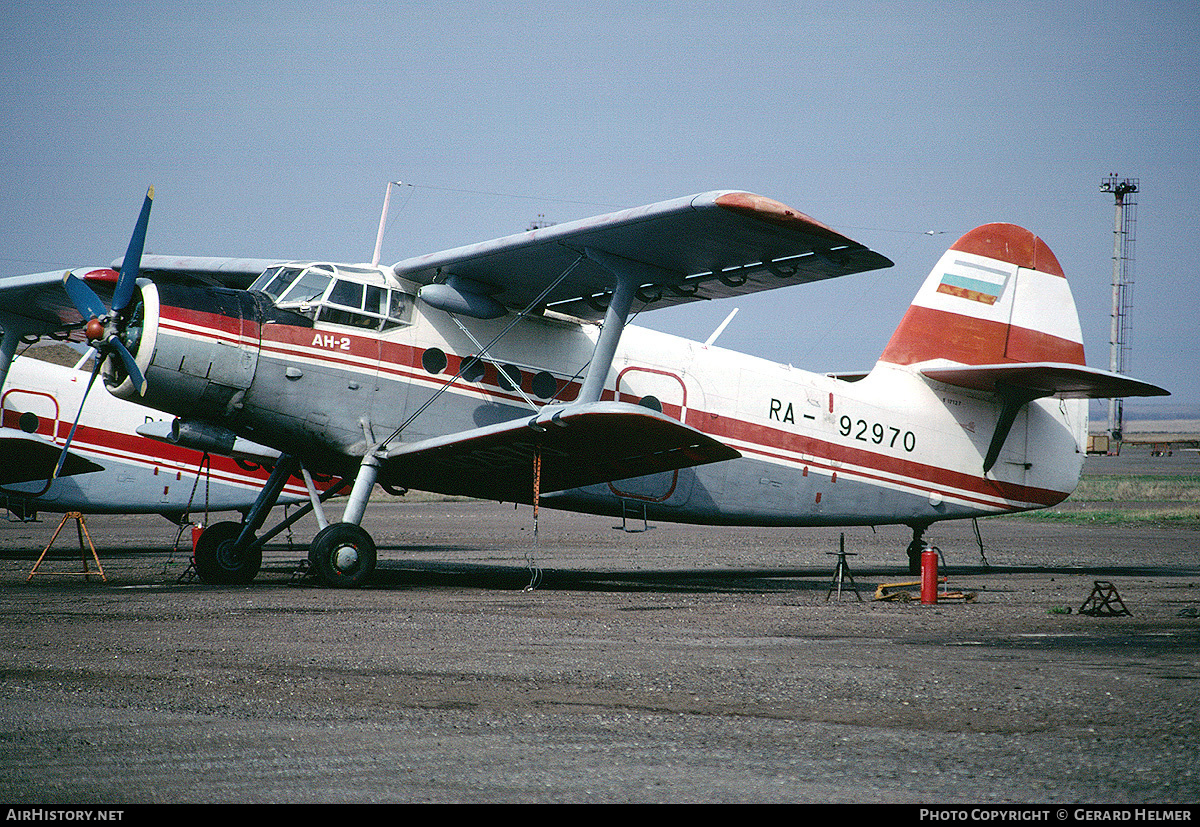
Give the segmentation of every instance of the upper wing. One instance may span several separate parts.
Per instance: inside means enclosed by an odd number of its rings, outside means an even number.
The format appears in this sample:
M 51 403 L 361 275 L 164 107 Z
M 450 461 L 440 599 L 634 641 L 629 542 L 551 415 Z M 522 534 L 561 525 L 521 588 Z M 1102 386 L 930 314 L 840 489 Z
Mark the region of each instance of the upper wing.
M 641 406 L 626 403 L 602 402 L 543 411 L 537 416 L 398 446 L 388 452 L 381 474 L 390 483 L 419 490 L 512 502 L 532 502 L 535 451 L 541 455 L 539 490 L 546 493 L 737 458 L 739 452 L 677 421 Z
M 63 285 L 65 271 L 58 270 L 39 274 L 11 276 L 0 278 L 0 327 L 7 331 L 11 330 L 19 336 L 31 335 L 47 335 L 84 321 L 70 300 Z M 107 290 L 111 294 L 111 283 Z
M 63 286 L 65 269 L 42 273 L 0 277 L 0 328 L 15 331 L 18 336 L 42 336 L 61 331 L 84 321 L 72 303 Z M 268 267 L 281 262 L 273 259 L 248 259 L 144 255 L 139 274 L 163 281 L 212 284 L 238 288 L 246 288 Z M 106 302 L 111 296 L 123 259 L 117 259 L 110 267 L 93 267 L 74 270 L 74 274 L 83 278 Z
M 541 301 L 545 307 L 585 319 L 602 319 L 613 277 L 585 255 L 587 248 L 638 263 L 648 276 L 638 293 L 643 308 L 660 308 L 698 300 L 721 298 L 892 266 L 893 262 L 807 216 L 773 200 L 742 192 L 719 191 L 697 195 L 563 224 L 401 261 L 392 268 L 397 276 L 422 284 L 440 283 L 452 276 L 489 286 L 492 297 L 513 310 L 526 307 L 567 270 L 571 273 Z
M 634 309 L 661 308 L 698 300 L 721 298 L 888 267 L 894 263 L 806 215 L 773 200 L 743 192 L 716 191 L 566 223 L 405 260 L 393 265 L 395 275 L 422 285 L 445 282 L 452 275 L 484 286 L 491 297 L 510 309 L 524 309 L 569 269 L 569 273 L 540 303 L 545 307 L 590 321 L 602 319 L 612 287 L 612 275 L 583 252 L 589 249 L 637 263 L 647 274 Z M 267 268 L 286 260 L 156 255 L 142 257 L 140 274 L 157 280 L 203 282 L 244 289 Z
M 272 259 L 161 255 L 157 254 L 145 254 L 141 259 L 139 274 L 157 281 L 210 284 L 244 290 L 268 268 L 289 261 L 285 259 Z M 123 259 L 118 259 L 111 265 L 116 269 L 120 268 Z

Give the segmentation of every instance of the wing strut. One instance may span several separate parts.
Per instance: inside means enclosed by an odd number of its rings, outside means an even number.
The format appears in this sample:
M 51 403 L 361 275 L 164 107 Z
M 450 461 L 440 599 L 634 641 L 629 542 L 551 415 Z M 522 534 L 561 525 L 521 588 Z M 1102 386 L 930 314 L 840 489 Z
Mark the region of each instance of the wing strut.
M 3 333 L 0 339 L 0 388 L 2 388 L 15 355 L 20 338 L 20 333 L 15 322 L 6 317 L 3 320 Z
M 644 263 L 622 258 L 587 246 L 583 252 L 590 259 L 602 267 L 615 277 L 616 282 L 589 368 L 578 397 L 577 405 L 600 401 L 606 379 L 608 375 L 636 293 L 640 285 L 650 280 L 651 272 L 666 273 L 668 281 L 677 281 L 679 276 Z M 661 274 L 657 279 L 664 280 Z

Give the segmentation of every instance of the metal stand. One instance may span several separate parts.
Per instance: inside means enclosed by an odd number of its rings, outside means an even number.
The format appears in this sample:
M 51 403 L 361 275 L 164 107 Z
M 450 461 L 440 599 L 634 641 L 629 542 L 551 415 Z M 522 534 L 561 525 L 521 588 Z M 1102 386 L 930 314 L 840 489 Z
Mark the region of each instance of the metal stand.
M 628 533 L 639 533 L 647 531 L 649 527 L 645 502 L 639 502 L 621 498 L 622 514 L 622 522 L 621 526 L 613 526 L 614 529 L 618 529 Z M 635 521 L 639 518 L 642 522 L 642 528 L 630 528 L 629 525 L 631 519 Z M 639 517 L 638 510 L 639 505 L 641 512 Z
M 1111 582 L 1103 581 L 1094 581 L 1094 588 L 1079 610 L 1079 614 L 1094 616 L 1110 616 L 1131 615 L 1117 592 L 1116 588 Z
M 86 580 L 91 574 L 95 573 L 99 575 L 102 581 L 107 581 L 81 512 L 67 512 L 63 517 L 51 540 L 39 557 L 27 578 L 28 583 L 36 574 L 49 575 L 82 575 Z M 58 572 L 39 572 L 38 569 L 66 523 L 70 519 L 76 519 L 83 571 L 74 572 L 66 571 Z M 96 568 L 95 572 L 90 571 L 87 553 L 89 547 L 92 559 L 95 563 Z M 86 535 L 88 548 L 84 548 L 84 539 Z
M 826 598 L 827 602 L 836 587 L 840 602 L 843 583 L 847 578 L 859 602 L 863 602 L 846 559 L 849 556 L 856 556 L 856 553 L 847 553 L 844 549 L 844 533 L 840 537 L 839 552 L 826 552 L 830 555 L 836 555 L 838 559 L 834 575 Z

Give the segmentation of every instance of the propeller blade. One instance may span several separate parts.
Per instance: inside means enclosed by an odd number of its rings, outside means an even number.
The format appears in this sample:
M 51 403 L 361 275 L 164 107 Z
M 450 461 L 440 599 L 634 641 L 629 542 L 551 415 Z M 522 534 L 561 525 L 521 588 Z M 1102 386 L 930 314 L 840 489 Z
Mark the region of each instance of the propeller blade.
M 114 313 L 120 316 L 132 298 L 142 258 L 150 211 L 154 195 L 154 187 L 149 187 L 125 256 L 122 261 L 121 271 L 114 292 L 112 308 Z
M 70 271 L 64 274 L 64 288 L 76 309 L 86 321 L 92 317 L 102 318 L 108 315 L 108 310 L 92 289 L 82 280 L 75 276 Z
M 138 390 L 139 395 L 144 396 L 147 387 L 147 383 L 138 366 L 134 357 L 122 342 L 114 335 L 109 338 L 107 344 L 121 359 L 128 375 Z
M 74 421 L 72 427 L 64 444 L 61 454 L 50 481 L 52 482 L 57 479 L 68 457 L 68 450 L 75 434 L 83 408 L 94 382 L 102 367 L 103 357 L 98 357 L 96 361 L 87 385 Z

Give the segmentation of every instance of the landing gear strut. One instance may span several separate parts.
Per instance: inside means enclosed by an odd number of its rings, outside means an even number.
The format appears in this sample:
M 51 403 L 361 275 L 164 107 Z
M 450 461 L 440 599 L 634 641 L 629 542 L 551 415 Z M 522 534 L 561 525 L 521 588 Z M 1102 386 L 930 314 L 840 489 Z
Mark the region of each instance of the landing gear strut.
M 197 573 L 203 583 L 227 585 L 250 583 L 261 569 L 263 544 L 308 513 L 314 511 L 321 529 L 310 544 L 308 558 L 311 569 L 323 584 L 333 587 L 350 588 L 362 586 L 369 580 L 376 566 L 377 550 L 372 538 L 360 525 L 372 489 L 377 479 L 380 461 L 371 454 L 364 459 L 357 475 L 341 522 L 328 524 L 320 508 L 320 503 L 345 488 L 345 481 L 331 487 L 318 497 L 306 472 L 295 457 L 285 455 L 280 457 L 262 491 L 242 523 L 228 522 L 214 524 L 203 532 L 197 541 L 194 558 Z M 286 481 L 296 472 L 304 472 L 311 502 L 261 537 L 255 535 L 276 503 Z
M 913 538 L 908 546 L 906 551 L 908 558 L 908 568 L 909 574 L 918 575 L 921 573 L 921 555 L 927 544 L 923 541 L 923 535 L 929 524 L 916 524 L 910 526 L 913 532 Z
M 289 478 L 301 468 L 299 461 L 293 457 L 286 455 L 280 457 L 257 499 L 242 523 L 230 522 L 217 523 L 205 529 L 197 540 L 194 555 L 194 562 L 197 574 L 202 582 L 212 585 L 241 585 L 250 583 L 261 570 L 263 545 L 314 509 L 319 503 L 339 493 L 346 486 L 344 481 L 330 487 L 317 498 L 314 489 L 309 488 L 313 502 L 304 506 L 260 537 L 255 534 L 261 528 Z
M 311 568 L 325 585 L 337 588 L 355 588 L 365 584 L 375 569 L 377 557 L 376 547 L 371 537 L 360 525 L 371 492 L 377 480 L 380 460 L 369 452 L 362 461 L 340 523 L 327 524 L 319 513 L 318 518 L 322 527 L 310 545 L 308 558 Z

